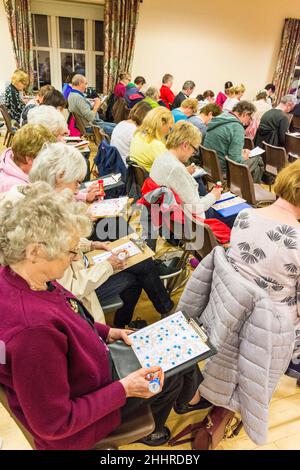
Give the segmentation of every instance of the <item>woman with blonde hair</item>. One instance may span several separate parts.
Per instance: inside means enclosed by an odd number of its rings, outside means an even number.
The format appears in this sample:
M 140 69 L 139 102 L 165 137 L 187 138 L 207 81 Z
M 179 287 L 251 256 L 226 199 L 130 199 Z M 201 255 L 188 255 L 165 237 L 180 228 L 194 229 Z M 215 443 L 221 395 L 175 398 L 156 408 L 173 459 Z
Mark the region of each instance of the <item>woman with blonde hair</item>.
M 223 111 L 224 111 L 228 112 L 232 110 L 236 104 L 240 101 L 246 90 L 244 85 L 240 83 L 240 85 L 233 87 L 231 87 L 228 91 L 228 97 L 223 106 Z
M 150 173 L 150 177 L 158 186 L 165 186 L 171 189 L 179 196 L 182 204 L 189 205 L 192 212 L 205 219 L 205 211 L 209 209 L 221 195 L 222 188 L 215 188 L 207 195 L 203 197 L 199 196 L 198 184 L 192 175 L 196 169 L 192 166 L 186 167 L 185 165 L 188 161 L 197 151 L 201 142 L 201 136 L 199 130 L 191 123 L 180 121 L 175 124 L 173 131 L 169 135 L 167 139 L 166 146 L 167 151 L 156 159 L 152 166 Z
M 198 100 L 196 99 L 187 98 L 181 103 L 180 107 L 173 110 L 172 113 L 175 123 L 180 120 L 186 120 L 196 114 L 197 114 L 198 110 Z
M 170 110 L 163 107 L 159 107 L 150 111 L 146 116 L 142 124 L 135 133 L 131 142 L 130 149 L 130 158 L 136 163 L 148 172 L 149 172 L 153 163 L 158 156 L 166 151 L 165 143 L 167 134 L 170 132 L 174 123 L 174 119 Z
M 56 140 L 52 133 L 45 127 L 41 125 L 31 125 L 27 124 L 18 130 L 15 135 L 12 142 L 12 147 L 5 150 L 1 156 L 0 169 L 0 192 L 6 192 L 12 187 L 18 185 L 26 185 L 30 181 L 28 176 L 34 160 L 38 153 L 46 142 L 55 142 Z
M 300 160 L 287 166 L 278 174 L 274 187 L 274 191 L 278 199 L 272 204 L 264 208 L 245 210 L 238 215 L 231 233 L 230 247 L 228 253 L 228 259 L 240 274 L 266 291 L 273 301 L 275 309 L 290 319 L 294 325 L 298 339 L 298 355 L 300 349 L 299 345 L 300 333 L 300 210 Z M 291 375 L 300 378 L 299 358 L 290 364 Z
M 20 95 L 20 94 L 29 84 L 29 78 L 28 74 L 18 68 L 13 74 L 11 78 L 11 84 L 6 88 L 5 93 L 5 105 L 12 120 L 15 120 L 19 125 L 22 112 L 25 107 L 25 104 Z

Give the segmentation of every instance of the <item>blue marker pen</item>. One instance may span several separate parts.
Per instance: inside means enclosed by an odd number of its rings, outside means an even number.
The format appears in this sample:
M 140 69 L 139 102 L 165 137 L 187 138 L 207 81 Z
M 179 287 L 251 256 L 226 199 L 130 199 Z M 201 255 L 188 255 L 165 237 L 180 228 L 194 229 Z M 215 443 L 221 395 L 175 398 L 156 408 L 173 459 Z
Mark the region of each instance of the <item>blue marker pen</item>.
M 150 380 L 148 387 L 148 388 L 150 392 L 155 394 L 160 392 L 161 390 L 160 381 L 158 377 L 153 378 L 155 379 Z
M 161 387 L 160 380 L 161 373 L 160 370 L 157 374 L 157 375 L 152 373 L 147 375 L 147 379 L 149 380 L 148 388 L 150 392 L 155 394 L 160 392 L 161 391 Z

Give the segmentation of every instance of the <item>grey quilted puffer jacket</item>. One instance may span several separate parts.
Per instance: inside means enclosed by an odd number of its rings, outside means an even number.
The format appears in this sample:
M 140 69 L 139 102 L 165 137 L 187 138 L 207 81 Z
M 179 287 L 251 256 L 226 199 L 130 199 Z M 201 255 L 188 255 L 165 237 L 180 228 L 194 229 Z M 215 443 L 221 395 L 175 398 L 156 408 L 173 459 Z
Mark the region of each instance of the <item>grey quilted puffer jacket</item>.
M 216 247 L 200 264 L 191 277 L 182 295 L 178 307 L 194 317 L 199 317 L 212 343 L 219 352 L 207 361 L 203 372 L 204 380 L 200 387 L 201 394 L 215 405 L 221 406 L 241 414 L 245 430 L 250 438 L 259 446 L 267 441 L 269 401 L 280 378 L 287 368 L 292 354 L 295 337 L 294 328 L 289 320 L 276 312 L 271 300 L 262 289 L 242 277 L 230 264 L 222 247 Z

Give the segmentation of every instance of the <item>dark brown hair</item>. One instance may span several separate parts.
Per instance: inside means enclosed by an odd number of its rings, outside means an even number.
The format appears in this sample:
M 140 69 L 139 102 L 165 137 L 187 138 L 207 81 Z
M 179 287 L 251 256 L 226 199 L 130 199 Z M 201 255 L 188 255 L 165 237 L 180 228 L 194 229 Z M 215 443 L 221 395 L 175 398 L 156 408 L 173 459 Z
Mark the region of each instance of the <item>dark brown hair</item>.
M 60 107 L 65 108 L 67 107 L 67 102 L 61 92 L 55 89 L 46 93 L 44 97 L 43 104 L 45 105 L 52 106 L 56 108 Z

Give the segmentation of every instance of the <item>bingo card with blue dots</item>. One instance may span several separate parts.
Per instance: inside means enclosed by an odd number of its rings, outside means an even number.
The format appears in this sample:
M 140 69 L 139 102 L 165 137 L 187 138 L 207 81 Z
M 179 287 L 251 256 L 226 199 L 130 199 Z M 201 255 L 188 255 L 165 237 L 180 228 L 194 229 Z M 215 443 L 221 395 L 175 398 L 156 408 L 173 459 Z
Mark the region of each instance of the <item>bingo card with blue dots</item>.
M 130 335 L 133 342 L 132 347 L 142 367 L 160 366 L 165 372 L 190 360 L 201 355 L 210 350 L 193 327 L 189 323 L 182 312 L 178 312 L 170 316 L 141 330 Z

